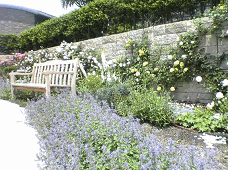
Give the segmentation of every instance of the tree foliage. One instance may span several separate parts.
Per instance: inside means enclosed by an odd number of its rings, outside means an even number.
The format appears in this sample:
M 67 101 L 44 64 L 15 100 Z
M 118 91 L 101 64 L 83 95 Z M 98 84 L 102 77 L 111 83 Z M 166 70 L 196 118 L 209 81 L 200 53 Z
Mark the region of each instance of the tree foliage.
M 75 4 L 79 7 L 81 7 L 85 5 L 89 2 L 93 0 L 61 0 L 61 3 L 63 7 L 67 8 L 69 6 L 73 6 Z

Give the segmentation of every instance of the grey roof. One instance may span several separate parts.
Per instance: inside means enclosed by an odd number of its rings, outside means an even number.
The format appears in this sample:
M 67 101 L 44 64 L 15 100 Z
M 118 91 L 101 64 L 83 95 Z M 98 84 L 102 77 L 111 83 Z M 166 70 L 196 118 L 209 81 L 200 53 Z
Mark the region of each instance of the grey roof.
M 48 14 L 40 11 L 24 7 L 12 5 L 4 4 L 0 4 L 0 7 L 10 8 L 14 9 L 23 10 L 37 15 L 41 15 L 45 16 L 49 18 L 52 18 L 56 16 L 50 15 Z

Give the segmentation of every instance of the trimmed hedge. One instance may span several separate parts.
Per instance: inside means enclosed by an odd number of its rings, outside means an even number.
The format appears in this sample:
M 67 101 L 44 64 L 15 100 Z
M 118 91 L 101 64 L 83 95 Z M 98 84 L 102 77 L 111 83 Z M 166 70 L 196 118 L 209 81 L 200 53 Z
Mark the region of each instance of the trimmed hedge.
M 13 52 L 14 50 L 18 49 L 18 42 L 17 35 L 15 34 L 0 34 L 0 53 L 4 53 L 9 54 Z
M 193 2 L 189 1 L 180 2 L 179 0 L 166 0 L 168 1 L 158 0 L 154 1 L 150 0 L 146 1 L 138 0 L 96 0 L 90 2 L 86 5 L 68 14 L 58 18 L 53 18 L 22 32 L 19 36 L 20 49 L 23 51 L 35 50 L 40 49 L 41 46 L 45 48 L 59 45 L 64 40 L 67 42 L 74 42 L 97 37 L 104 35 L 127 31 L 138 28 L 136 26 L 144 27 L 145 23 L 149 26 L 154 24 L 172 22 L 176 20 L 184 20 L 184 15 L 188 14 L 192 19 L 195 14 L 195 8 L 198 11 L 204 11 L 206 4 L 198 0 Z M 213 4 L 216 5 L 217 1 Z

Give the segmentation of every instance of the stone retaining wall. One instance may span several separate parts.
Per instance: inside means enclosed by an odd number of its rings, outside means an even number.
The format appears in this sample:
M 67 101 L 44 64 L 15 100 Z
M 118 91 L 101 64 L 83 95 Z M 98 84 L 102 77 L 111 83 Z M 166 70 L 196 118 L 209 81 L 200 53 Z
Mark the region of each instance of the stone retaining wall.
M 88 47 L 103 50 L 105 55 L 107 59 L 117 58 L 119 57 L 126 56 L 130 53 L 125 49 L 125 45 L 130 38 L 136 40 L 136 39 L 141 40 L 143 36 L 147 36 L 151 44 L 151 51 L 159 47 L 164 48 L 158 52 L 161 54 L 167 54 L 167 50 L 165 50 L 165 47 L 176 47 L 179 35 L 183 34 L 187 32 L 191 32 L 195 30 L 194 25 L 191 20 L 186 20 L 188 21 L 183 21 L 174 23 L 155 26 L 143 29 L 135 30 L 123 33 L 96 38 L 74 43 L 72 44 L 77 45 L 82 44 Z M 186 101 L 206 103 L 211 101 L 213 94 L 208 93 L 205 88 L 193 81 L 194 82 L 187 83 L 185 82 L 179 83 L 174 94 L 174 99 L 182 101 Z M 210 57 L 211 62 L 216 62 L 217 57 L 223 53 L 228 54 L 228 39 L 218 39 L 216 35 L 206 35 L 203 39 L 201 45 L 200 43 L 200 48 L 203 49 L 203 53 L 208 55 L 212 55 L 211 59 Z M 228 70 L 227 60 L 222 62 L 222 67 L 224 70 Z M 206 18 L 204 18 L 204 23 L 208 24 L 212 23 Z M 228 29 L 228 24 L 224 26 Z M 57 47 L 53 47 L 52 50 Z
M 162 55 L 167 53 L 166 47 L 175 47 L 179 39 L 179 35 L 183 34 L 187 32 L 191 32 L 195 31 L 195 27 L 191 20 L 188 20 L 175 23 L 160 25 L 147 28 L 143 29 L 135 30 L 123 33 L 101 37 L 74 43 L 76 45 L 82 44 L 89 47 L 98 48 L 103 50 L 106 57 L 108 59 L 116 58 L 128 55 L 128 51 L 124 48 L 129 38 L 134 39 L 142 39 L 143 36 L 147 36 L 151 44 L 151 50 L 157 49 L 158 47 L 162 47 L 163 50 L 158 51 Z M 206 88 L 194 81 L 190 82 L 178 82 L 176 90 L 173 94 L 174 99 L 184 102 L 196 102 L 207 103 L 211 101 L 214 95 L 207 92 Z M 205 35 L 199 48 L 204 54 L 208 55 L 211 62 L 217 62 L 217 57 L 223 53 L 228 54 L 228 39 L 220 39 L 215 35 Z M 221 65 L 223 69 L 227 71 L 228 69 L 227 61 L 224 60 Z M 206 24 L 212 23 L 206 18 L 202 21 Z M 224 26 L 228 29 L 228 23 Z M 228 59 L 227 54 L 225 59 Z

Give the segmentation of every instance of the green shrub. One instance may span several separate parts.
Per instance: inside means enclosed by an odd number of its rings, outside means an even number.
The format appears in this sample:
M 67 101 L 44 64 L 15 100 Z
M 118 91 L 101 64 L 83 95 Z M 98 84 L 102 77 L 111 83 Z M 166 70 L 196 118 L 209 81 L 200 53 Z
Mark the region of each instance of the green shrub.
M 118 103 L 118 102 L 126 99 L 126 98 L 130 93 L 129 85 L 125 83 L 118 83 L 120 84 L 115 84 L 111 86 L 106 86 L 102 88 L 98 89 L 96 94 L 99 100 L 106 100 L 111 108 L 113 103 L 115 108 L 116 103 Z
M 17 71 L 17 66 L 7 66 L 9 67 L 5 67 L 3 70 L 4 74 L 6 74 L 6 75 L 11 72 L 13 71 Z
M 194 114 L 188 113 L 187 113 L 184 115 L 178 115 L 176 119 L 177 123 L 184 126 L 189 128 L 198 130 L 202 132 L 203 132 L 210 131 L 208 132 L 215 131 L 227 130 L 228 118 L 227 114 L 218 113 L 214 113 L 214 110 L 204 109 L 202 107 L 198 107 L 194 109 Z
M 97 75 L 88 75 L 87 78 L 86 78 L 82 80 L 77 83 L 78 89 L 79 91 L 84 92 L 88 92 L 94 94 L 95 94 L 97 90 L 103 86 L 102 81 L 102 80 L 101 76 Z
M 12 53 L 14 50 L 18 49 L 18 42 L 17 35 L 13 34 L 0 34 L 0 52 L 2 52 L 8 54 Z
M 139 118 L 145 122 L 149 122 L 155 125 L 159 126 L 164 127 L 172 123 L 173 121 L 173 113 L 171 108 L 168 103 L 170 98 L 169 96 L 164 94 L 164 96 L 159 94 L 158 92 L 152 90 L 146 90 L 144 89 L 140 91 L 131 91 L 131 94 L 126 98 L 128 99 L 117 102 L 116 108 L 117 112 L 121 115 L 128 115 L 133 114 L 135 118 Z
M 8 86 L 8 89 L 7 87 L 3 87 L 2 89 L 1 87 L 0 94 L 0 98 L 4 100 L 11 100 L 11 90 Z

